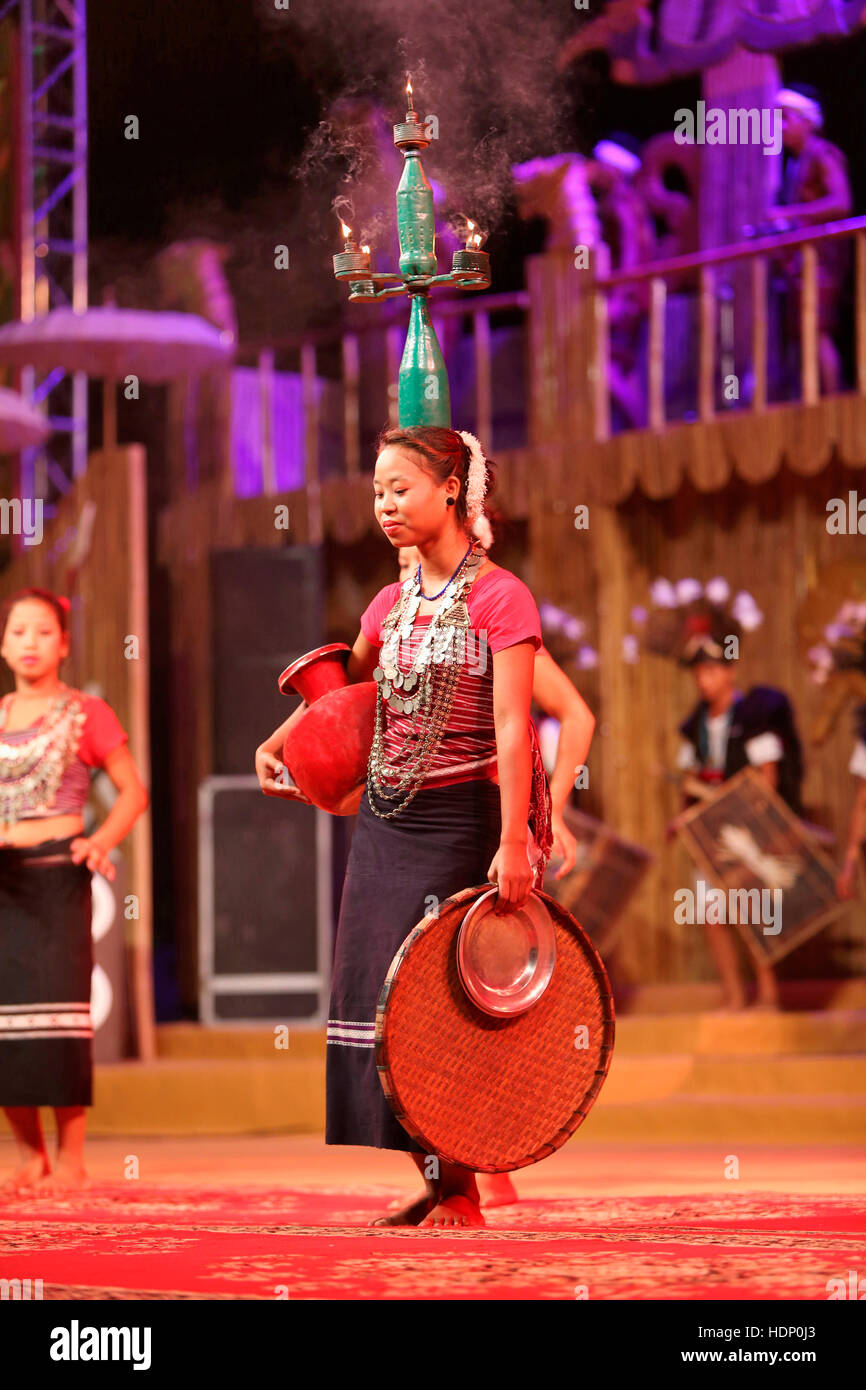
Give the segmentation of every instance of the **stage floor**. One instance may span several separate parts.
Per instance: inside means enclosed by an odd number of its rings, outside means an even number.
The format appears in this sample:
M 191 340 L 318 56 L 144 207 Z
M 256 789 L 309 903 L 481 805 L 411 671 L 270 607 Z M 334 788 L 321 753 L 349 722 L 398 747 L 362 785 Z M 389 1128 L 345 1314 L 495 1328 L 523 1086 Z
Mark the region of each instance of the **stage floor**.
M 573 1142 L 543 1163 L 513 1174 L 522 1201 L 487 1211 L 487 1229 L 452 1233 L 411 1228 L 369 1230 L 365 1224 L 393 1199 L 418 1188 L 408 1157 L 384 1151 L 327 1147 L 312 1135 L 177 1139 L 93 1139 L 88 1148 L 91 1189 L 67 1198 L 0 1197 L 0 1279 L 41 1279 L 44 1299 L 576 1299 L 828 1299 L 828 1282 L 863 1268 L 866 1239 L 866 1156 L 860 1148 L 782 1148 L 738 1146 L 733 1154 L 717 1146 L 595 1146 Z M 0 1141 L 0 1177 L 13 1166 L 13 1144 Z

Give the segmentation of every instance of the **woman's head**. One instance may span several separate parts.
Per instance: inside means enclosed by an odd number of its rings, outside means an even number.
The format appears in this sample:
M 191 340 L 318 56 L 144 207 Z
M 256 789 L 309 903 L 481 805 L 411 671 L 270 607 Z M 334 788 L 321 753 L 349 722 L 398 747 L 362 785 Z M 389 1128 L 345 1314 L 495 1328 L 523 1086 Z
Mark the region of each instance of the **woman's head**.
M 395 547 L 412 546 L 440 535 L 447 529 L 468 536 L 472 526 L 467 514 L 466 492 L 471 455 L 467 445 L 456 431 L 440 427 L 421 426 L 384 429 L 377 442 L 377 458 L 374 474 L 375 514 L 386 535 Z M 492 487 L 493 467 L 488 459 L 488 495 Z
M 69 651 L 67 616 L 68 601 L 48 590 L 32 587 L 19 590 L 6 599 L 0 611 L 0 653 L 15 674 L 34 680 L 57 670 Z

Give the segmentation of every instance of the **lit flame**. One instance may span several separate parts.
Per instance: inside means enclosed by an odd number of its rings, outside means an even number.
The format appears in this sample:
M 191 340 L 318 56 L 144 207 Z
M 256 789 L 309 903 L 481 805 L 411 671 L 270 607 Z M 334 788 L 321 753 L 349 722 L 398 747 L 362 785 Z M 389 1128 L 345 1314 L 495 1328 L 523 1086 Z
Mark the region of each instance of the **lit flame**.
M 350 239 L 352 234 L 352 229 L 341 220 L 341 232 L 344 240 Z
M 466 249 L 470 249 L 474 246 L 477 248 L 481 243 L 482 238 L 477 229 L 477 225 L 472 219 L 467 219 L 466 224 Z
M 369 255 L 371 250 L 370 246 L 365 244 L 361 248 L 362 254 Z
M 413 93 L 413 89 L 410 77 L 407 77 L 407 81 L 405 90 L 407 97 L 411 100 Z

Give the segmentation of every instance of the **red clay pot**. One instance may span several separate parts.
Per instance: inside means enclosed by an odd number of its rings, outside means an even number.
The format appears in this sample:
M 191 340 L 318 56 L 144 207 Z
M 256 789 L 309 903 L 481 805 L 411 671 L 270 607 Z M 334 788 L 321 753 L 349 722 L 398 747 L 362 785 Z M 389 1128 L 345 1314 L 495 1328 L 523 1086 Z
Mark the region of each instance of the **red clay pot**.
M 314 805 L 334 815 L 351 815 L 357 811 L 366 781 L 367 766 L 374 730 L 376 685 L 374 681 L 350 684 L 344 666 L 351 650 L 345 643 L 325 645 L 308 653 L 291 664 L 279 677 L 279 688 L 283 694 L 293 690 L 302 696 L 309 708 L 291 730 L 284 743 L 283 760 L 296 784 Z

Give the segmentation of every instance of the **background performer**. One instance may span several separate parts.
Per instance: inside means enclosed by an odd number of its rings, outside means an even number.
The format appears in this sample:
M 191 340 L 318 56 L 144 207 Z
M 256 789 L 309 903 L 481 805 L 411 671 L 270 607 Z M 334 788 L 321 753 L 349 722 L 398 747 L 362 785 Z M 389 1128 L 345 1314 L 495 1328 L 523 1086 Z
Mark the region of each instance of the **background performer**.
M 743 694 L 736 686 L 736 658 L 726 656 L 725 647 L 734 626 L 729 618 L 694 619 L 681 661 L 691 670 L 701 700 L 680 727 L 679 769 L 712 786 L 719 785 L 747 766 L 754 765 L 797 815 L 801 815 L 800 788 L 802 773 L 801 747 L 790 702 L 785 692 L 769 686 L 755 686 Z M 745 991 L 738 963 L 738 946 L 727 925 L 706 921 L 707 940 L 725 990 L 725 1007 L 738 1012 L 746 1006 Z M 758 1006 L 775 1009 L 779 1003 L 778 984 L 770 962 L 754 959 Z
M 83 1156 L 87 1106 L 92 1104 L 92 1026 L 90 1012 L 92 960 L 92 871 L 116 877 L 108 852 L 125 837 L 149 801 L 126 743 L 127 736 L 107 702 L 65 685 L 58 672 L 69 651 L 67 624 L 68 601 L 44 589 L 30 588 L 13 593 L 0 610 L 0 653 L 15 676 L 15 691 L 0 700 L 0 1101 L 18 1144 L 21 1164 L 2 1187 L 54 1192 L 86 1184 Z M 82 812 L 88 796 L 90 769 L 104 767 L 120 795 L 97 833 L 85 837 Z M 58 1130 L 57 1163 L 52 1171 L 40 1122 L 39 1105 L 53 1106 Z

